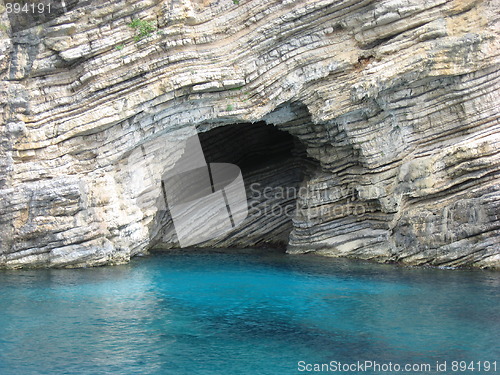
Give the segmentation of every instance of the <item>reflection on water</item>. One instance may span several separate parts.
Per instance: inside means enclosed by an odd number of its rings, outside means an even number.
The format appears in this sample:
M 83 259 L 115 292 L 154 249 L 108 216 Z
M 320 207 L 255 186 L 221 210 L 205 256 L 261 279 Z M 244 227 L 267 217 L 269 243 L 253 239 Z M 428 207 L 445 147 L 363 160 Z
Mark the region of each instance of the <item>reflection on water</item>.
M 496 272 L 410 268 L 307 256 L 291 256 L 273 253 L 246 254 L 200 253 L 178 253 L 153 256 L 137 260 L 126 266 L 72 270 L 44 270 L 0 271 L 0 374 L 219 374 L 298 374 L 297 361 L 312 363 L 365 361 L 435 364 L 436 360 L 498 360 L 500 327 L 498 311 L 500 274 Z

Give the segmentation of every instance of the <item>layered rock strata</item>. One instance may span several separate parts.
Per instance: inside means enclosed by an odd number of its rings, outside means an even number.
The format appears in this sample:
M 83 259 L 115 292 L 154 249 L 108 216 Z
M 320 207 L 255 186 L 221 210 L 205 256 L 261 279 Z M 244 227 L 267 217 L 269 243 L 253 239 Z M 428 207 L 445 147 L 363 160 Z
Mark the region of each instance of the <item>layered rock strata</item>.
M 261 126 L 272 126 L 295 137 L 281 153 L 263 142 L 272 153 L 247 167 L 246 184 L 259 183 L 261 188 L 293 187 L 299 192 L 293 197 L 276 197 L 278 206 L 295 205 L 292 215 L 250 215 L 245 225 L 205 246 L 244 246 L 267 243 L 286 243 L 289 253 L 315 252 L 328 255 L 443 266 L 500 267 L 499 179 L 499 3 L 486 0 L 361 0 L 241 0 L 157 1 L 120 0 L 103 2 L 75 0 L 47 15 L 23 20 L 0 8 L 0 99 L 0 267 L 74 267 L 122 263 L 160 242 L 168 247 L 175 243 L 168 212 L 157 207 L 161 178 L 179 156 L 164 136 L 194 125 L 203 134 L 236 125 L 267 140 Z M 232 151 L 238 164 L 238 147 Z

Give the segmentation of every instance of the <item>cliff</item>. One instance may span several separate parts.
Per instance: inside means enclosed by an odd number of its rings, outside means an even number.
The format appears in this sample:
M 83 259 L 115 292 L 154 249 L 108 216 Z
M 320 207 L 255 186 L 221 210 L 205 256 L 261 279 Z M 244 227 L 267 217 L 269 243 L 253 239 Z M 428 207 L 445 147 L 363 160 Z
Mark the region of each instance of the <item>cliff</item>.
M 8 14 L 1 5 L 0 82 L 0 267 L 73 267 L 122 263 L 154 246 L 174 247 L 176 242 L 169 213 L 157 206 L 161 177 L 178 158 L 163 138 L 172 132 L 196 125 L 208 160 L 229 159 L 242 167 L 252 207 L 244 224 L 222 238 L 209 241 L 200 246 L 286 245 L 289 253 L 307 252 L 411 264 L 488 267 L 500 267 L 499 114 L 499 3 L 486 0 L 279 0 L 119 0 L 103 2 L 71 0 L 43 15 Z M 285 214 L 269 214 L 262 210 L 266 207 L 294 207 Z

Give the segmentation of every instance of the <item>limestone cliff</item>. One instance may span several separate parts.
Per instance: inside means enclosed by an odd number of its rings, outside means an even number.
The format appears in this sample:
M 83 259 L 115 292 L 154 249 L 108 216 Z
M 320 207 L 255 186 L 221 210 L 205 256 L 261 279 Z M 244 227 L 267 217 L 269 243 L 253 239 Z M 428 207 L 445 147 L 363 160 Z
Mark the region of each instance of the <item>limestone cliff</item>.
M 155 205 L 161 176 L 176 160 L 170 148 L 156 142 L 170 131 L 193 125 L 206 134 L 207 158 L 229 158 L 243 164 L 248 193 L 255 195 L 257 209 L 269 204 L 297 207 L 286 215 L 250 214 L 245 224 L 223 238 L 212 240 L 202 246 L 241 246 L 284 243 L 290 253 L 315 252 L 328 255 L 445 266 L 500 267 L 499 102 L 499 2 L 490 0 L 151 0 L 69 1 L 53 8 L 48 15 L 7 14 L 5 6 L 0 5 L 0 102 L 0 267 L 70 267 L 121 263 L 155 245 L 176 246 L 169 215 Z M 134 189 L 146 172 L 153 177 L 147 191 Z M 284 186 L 299 193 L 285 196 L 276 193 Z M 130 157 L 140 149 L 142 158 Z

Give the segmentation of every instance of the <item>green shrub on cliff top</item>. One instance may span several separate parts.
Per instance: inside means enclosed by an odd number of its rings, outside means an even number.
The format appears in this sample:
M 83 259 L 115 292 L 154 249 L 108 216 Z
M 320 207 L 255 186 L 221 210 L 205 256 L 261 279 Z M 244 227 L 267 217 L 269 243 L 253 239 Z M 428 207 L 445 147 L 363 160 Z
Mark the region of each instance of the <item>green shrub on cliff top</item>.
M 152 32 L 154 32 L 156 29 L 152 21 L 148 21 L 139 19 L 134 19 L 128 26 L 136 30 L 136 34 L 134 38 L 136 42 L 142 39 L 150 36 Z

